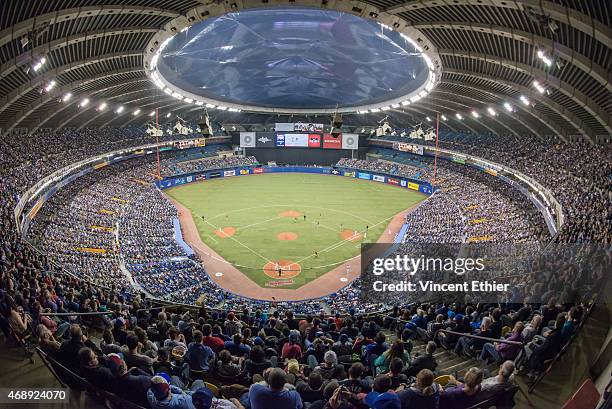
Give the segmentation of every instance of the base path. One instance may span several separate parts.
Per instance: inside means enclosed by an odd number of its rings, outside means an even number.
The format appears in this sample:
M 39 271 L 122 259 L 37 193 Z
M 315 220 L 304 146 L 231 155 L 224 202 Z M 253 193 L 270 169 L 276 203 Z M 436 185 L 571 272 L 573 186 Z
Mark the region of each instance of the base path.
M 360 276 L 361 255 L 358 255 L 349 260 L 344 262 L 327 273 L 305 284 L 297 289 L 267 288 L 262 287 L 234 266 L 226 261 L 217 253 L 202 241 L 190 211 L 178 202 L 167 196 L 177 208 L 184 240 L 199 256 L 211 280 L 215 282 L 218 286 L 232 293 L 250 298 L 271 301 L 298 301 L 324 297 L 339 290 Z M 376 242 L 383 243 L 392 243 L 404 223 L 406 216 L 414 206 L 399 213 L 392 218 L 384 232 Z M 216 276 L 216 272 L 221 272 L 222 276 Z M 346 278 L 345 282 L 340 280 Z

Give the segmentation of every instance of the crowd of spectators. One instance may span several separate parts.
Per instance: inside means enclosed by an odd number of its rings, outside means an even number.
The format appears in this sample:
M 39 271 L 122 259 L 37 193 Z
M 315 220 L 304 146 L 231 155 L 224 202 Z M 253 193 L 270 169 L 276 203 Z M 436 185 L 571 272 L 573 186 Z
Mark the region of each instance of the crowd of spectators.
M 137 263 L 148 257 L 148 245 L 126 235 L 128 243 L 119 245 L 113 233 L 124 223 L 133 189 L 148 193 L 146 173 L 136 171 L 137 166 L 151 166 L 135 162 L 116 165 L 82 177 L 60 190 L 42 209 L 32 228 L 47 256 L 20 239 L 12 212 L 20 194 L 42 177 L 64 165 L 85 158 L 98 149 L 104 151 L 140 143 L 142 136 L 129 137 L 126 130 L 82 131 L 41 132 L 31 139 L 17 138 L 0 146 L 0 228 L 0 330 L 21 339 L 35 336 L 44 352 L 96 385 L 145 407 L 303 408 L 347 408 L 355 406 L 378 408 L 462 408 L 487 397 L 503 397 L 511 384 L 516 363 L 530 373 L 543 370 L 545 361 L 555 356 L 581 324 L 587 306 L 583 301 L 565 302 L 554 297 L 564 282 L 578 280 L 596 287 L 603 278 L 601 270 L 582 272 L 562 267 L 563 259 L 535 287 L 524 277 L 517 277 L 515 297 L 501 304 L 397 304 L 391 313 L 366 316 L 356 308 L 359 287 L 351 286 L 330 298 L 331 311 L 347 311 L 336 315 L 323 312 L 297 319 L 293 313 L 294 304 L 261 304 L 261 309 L 250 309 L 245 299 L 235 302 L 247 308 L 233 311 L 229 301 L 221 311 L 210 311 L 208 301 L 199 311 L 174 309 L 175 313 L 146 309 L 154 304 L 130 286 L 130 277 L 140 277 L 143 289 L 165 291 L 192 301 L 200 295 L 203 287 L 180 287 L 173 281 L 158 280 L 166 269 L 189 269 L 193 260 L 185 257 L 171 266 L 161 261 L 180 250 L 167 240 L 172 212 L 164 213 L 158 228 L 144 224 L 140 233 L 151 236 L 153 264 Z M 550 186 L 561 200 L 569 220 L 558 240 L 610 242 L 609 216 L 610 168 L 604 147 L 554 145 L 549 151 L 525 156 L 535 163 L 529 166 L 510 146 L 492 144 L 478 155 L 510 164 Z M 433 380 L 440 373 L 435 350 L 442 349 L 499 363 L 499 370 L 486 376 L 480 364 L 443 385 Z M 463 222 L 483 214 L 466 214 L 461 202 L 453 201 L 450 193 L 462 187 L 462 180 L 450 176 L 441 182 L 443 194 L 435 194 L 429 201 L 437 210 L 457 209 Z M 466 234 L 452 234 L 455 214 L 433 214 L 426 207 L 417 209 L 433 223 L 443 222 L 450 235 L 430 236 L 426 239 L 465 240 Z M 525 350 L 478 341 L 469 337 L 437 331 L 442 329 L 528 343 Z M 511 193 L 473 177 L 477 184 L 503 198 L 504 211 L 521 208 Z M 105 314 L 91 317 L 46 317 L 41 312 L 96 312 Z M 512 240 L 520 229 L 533 240 L 539 236 L 527 223 L 503 239 Z M 222 398 L 215 398 L 199 377 L 221 386 Z M 127 274 L 120 268 L 124 257 L 132 268 Z M 428 342 L 420 354 L 413 353 L 414 345 Z M 102 340 L 88 334 L 98 329 L 103 333 Z M 321 303 L 313 301 L 311 311 L 324 309 Z M 474 148 L 461 137 L 460 141 L 465 150 Z M 550 159 L 549 165 L 536 169 L 543 159 Z M 476 193 L 489 204 L 489 193 Z M 192 270 L 188 278 L 198 277 L 199 270 Z M 521 301 L 528 294 L 533 302 Z M 86 248 L 106 251 L 82 251 Z
M 537 138 L 519 138 L 509 135 L 494 135 L 448 132 L 440 132 L 439 147 L 466 153 L 508 166 L 534 179 L 553 192 L 555 198 L 561 203 L 566 220 L 555 240 L 562 243 L 595 242 L 608 244 L 612 242 L 611 208 L 610 204 L 612 187 L 612 153 L 610 145 L 594 145 L 586 141 L 565 142 L 555 139 L 541 140 Z M 409 140 L 416 143 L 426 145 L 434 145 L 434 141 Z M 397 140 L 398 137 L 385 136 L 385 139 Z

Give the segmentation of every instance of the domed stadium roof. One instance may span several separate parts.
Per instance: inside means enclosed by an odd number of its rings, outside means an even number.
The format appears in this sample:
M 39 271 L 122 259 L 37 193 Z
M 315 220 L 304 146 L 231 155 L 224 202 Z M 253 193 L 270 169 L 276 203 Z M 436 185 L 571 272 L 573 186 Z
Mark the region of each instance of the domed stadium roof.
M 612 72 L 612 4 L 585 0 L 522 0 L 512 1 L 486 0 L 369 0 L 348 2 L 321 2 L 323 8 L 342 12 L 380 23 L 398 32 L 407 32 L 425 52 L 435 56 L 436 85 L 426 97 L 406 105 L 391 104 L 384 112 L 370 111 L 361 115 L 344 115 L 345 124 L 374 123 L 387 115 L 398 125 L 427 121 L 439 113 L 447 118 L 442 125 L 452 130 L 539 137 L 585 135 L 591 139 L 612 133 Z M 164 117 L 170 112 L 192 121 L 201 115 L 202 107 L 187 99 L 178 99 L 159 89 L 151 78 L 151 58 L 167 38 L 179 34 L 183 29 L 227 14 L 270 5 L 261 1 L 139 0 L 122 1 L 74 0 L 60 3 L 40 0 L 9 0 L 0 4 L 0 126 L 3 134 L 21 128 L 31 131 L 41 128 L 142 125 L 148 121 L 150 112 L 157 107 Z M 267 124 L 282 119 L 273 114 L 211 110 L 217 121 Z M 287 7 L 314 5 L 309 1 L 274 1 Z M 126 107 L 118 114 L 115 109 L 97 110 L 101 103 Z M 265 93 L 252 91 L 251 99 L 259 96 L 261 105 L 266 102 Z M 376 86 L 366 91 L 375 96 Z
M 406 97 L 424 86 L 428 78 L 428 67 L 421 54 L 409 40 L 396 31 L 385 28 L 374 21 L 332 10 L 292 7 L 290 8 L 254 9 L 228 14 L 204 20 L 176 35 L 164 48 L 157 63 L 159 75 L 180 92 L 222 104 L 226 102 L 244 105 L 243 108 L 257 110 L 261 107 L 272 107 L 282 109 L 319 109 L 365 105 Z

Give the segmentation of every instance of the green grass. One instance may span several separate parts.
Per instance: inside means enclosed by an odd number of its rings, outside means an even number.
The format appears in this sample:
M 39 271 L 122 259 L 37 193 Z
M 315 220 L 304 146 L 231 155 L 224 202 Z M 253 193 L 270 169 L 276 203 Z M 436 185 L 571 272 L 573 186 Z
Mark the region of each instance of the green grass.
M 291 173 L 273 174 L 214 179 L 173 188 L 165 191 L 168 195 L 182 204 L 191 211 L 202 241 L 260 285 L 264 287 L 266 282 L 276 280 L 263 273 L 262 269 L 268 260 L 288 259 L 301 264 L 302 272 L 293 279 L 295 283 L 281 288 L 297 288 L 338 266 L 342 262 L 359 254 L 361 242 L 375 242 L 381 235 L 393 216 L 423 200 L 425 196 L 417 192 L 376 182 L 326 175 Z M 344 241 L 340 234 L 341 228 L 363 232 L 369 226 L 367 238 L 356 241 Z M 230 238 L 219 238 L 213 231 L 225 227 L 235 227 L 237 232 Z M 306 215 L 306 220 L 301 217 L 296 219 L 278 216 L 285 210 L 296 210 Z M 279 241 L 276 235 L 281 232 L 293 232 L 299 236 L 295 241 Z M 315 250 L 319 253 L 317 258 L 313 256 Z

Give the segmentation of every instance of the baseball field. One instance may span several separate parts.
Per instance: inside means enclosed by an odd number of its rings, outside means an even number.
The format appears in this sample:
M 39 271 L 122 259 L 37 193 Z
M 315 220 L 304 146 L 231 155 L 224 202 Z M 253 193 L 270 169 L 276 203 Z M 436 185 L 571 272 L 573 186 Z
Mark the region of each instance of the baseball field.
M 190 212 L 201 240 L 226 262 L 242 272 L 261 287 L 298 288 L 335 268 L 342 267 L 346 261 L 359 255 L 361 243 L 377 241 L 386 230 L 394 216 L 423 200 L 425 196 L 417 192 L 376 182 L 326 175 L 291 173 L 219 178 L 168 189 L 164 192 Z

